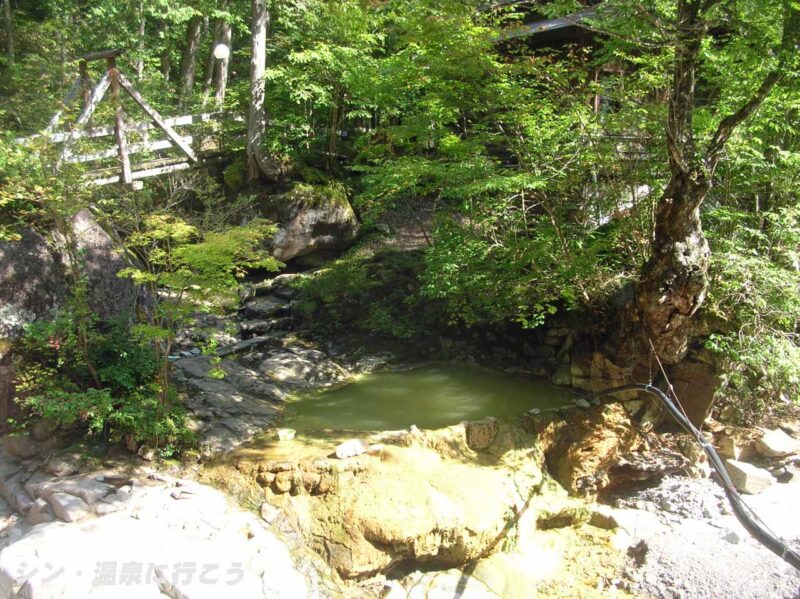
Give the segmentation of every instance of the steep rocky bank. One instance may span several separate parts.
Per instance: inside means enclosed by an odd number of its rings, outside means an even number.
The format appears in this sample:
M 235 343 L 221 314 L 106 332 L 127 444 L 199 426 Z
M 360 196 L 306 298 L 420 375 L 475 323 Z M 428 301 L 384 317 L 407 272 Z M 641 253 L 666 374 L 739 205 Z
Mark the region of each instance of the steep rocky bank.
M 0 558 L 0 581 L 7 596 L 55 596 L 78 589 L 82 596 L 218 596 L 219 587 L 201 581 L 199 569 L 187 574 L 181 563 L 215 567 L 237 579 L 231 590 L 244 597 L 348 596 L 435 597 L 441 594 L 486 597 L 566 596 L 623 595 L 707 597 L 711 589 L 735 589 L 740 580 L 726 575 L 726 567 L 703 557 L 708 549 L 727 555 L 742 552 L 757 570 L 752 596 L 789 597 L 798 580 L 776 557 L 754 544 L 728 514 L 709 480 L 679 478 L 680 484 L 643 492 L 640 485 L 671 475 L 708 473 L 681 439 L 651 433 L 652 413 L 641 400 L 536 411 L 505 421 L 490 418 L 437 430 L 364 433 L 325 431 L 279 442 L 274 432 L 290 394 L 339 384 L 393 361 L 391 354 L 350 353 L 348 344 L 308 340 L 295 330 L 299 285 L 306 275 L 283 275 L 249 287 L 237 317 L 198 316 L 196 325 L 180 334 L 173 364 L 202 447 L 203 464 L 148 462 L 127 457 L 89 463 L 60 449 L 59 432 L 8 438 L 0 491 L 9 503 Z M 798 498 L 796 485 L 776 484 L 764 509 L 779 512 Z M 741 460 L 753 442 L 721 432 L 716 443 Z M 543 337 L 553 354 L 529 360 L 560 360 L 570 342 L 551 331 Z M 456 357 L 477 359 L 465 339 L 442 345 Z M 784 455 L 758 464 L 792 474 L 797 466 Z M 142 565 L 142 583 L 122 584 L 124 564 Z M 510 368 L 531 370 L 511 352 L 494 356 Z M 115 543 L 121 529 L 127 541 L 111 554 L 99 549 Z M 116 577 L 115 586 L 99 582 L 103 567 Z M 69 545 L 87 548 L 74 554 L 53 549 Z M 342 441 L 357 455 L 335 455 Z M 151 460 L 154 452 L 143 446 L 139 455 Z M 236 501 L 227 500 L 211 487 L 221 488 Z M 213 354 L 202 352 L 212 339 Z M 220 548 L 230 563 L 219 561 Z M 166 538 L 154 548 L 152 538 Z

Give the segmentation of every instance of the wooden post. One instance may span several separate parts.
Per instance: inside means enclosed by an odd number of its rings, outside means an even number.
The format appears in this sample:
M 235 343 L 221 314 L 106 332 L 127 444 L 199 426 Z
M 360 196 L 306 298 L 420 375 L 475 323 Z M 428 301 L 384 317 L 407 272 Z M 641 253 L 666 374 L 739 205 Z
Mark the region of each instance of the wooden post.
M 120 182 L 127 185 L 132 184 L 132 178 L 130 161 L 128 151 L 123 114 L 123 107 L 119 96 L 120 82 L 120 74 L 116 64 L 116 60 L 113 55 L 107 59 L 108 72 L 111 83 L 112 100 L 115 107 L 115 132 L 118 148 L 118 154 L 122 169 L 120 178 Z
M 89 101 L 84 108 L 76 123 L 75 127 L 65 140 L 60 157 L 56 164 L 56 169 L 59 168 L 63 160 L 69 157 L 72 145 L 75 139 L 80 137 L 81 129 L 87 124 L 98 104 L 106 92 L 110 84 L 108 71 L 106 72 L 94 88 Z

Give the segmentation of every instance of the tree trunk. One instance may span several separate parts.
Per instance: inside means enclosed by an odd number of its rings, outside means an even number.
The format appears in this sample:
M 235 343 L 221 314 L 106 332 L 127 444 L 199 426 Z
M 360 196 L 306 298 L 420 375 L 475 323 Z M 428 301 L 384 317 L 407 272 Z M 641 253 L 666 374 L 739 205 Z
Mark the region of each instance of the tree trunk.
M 650 258 L 643 269 L 642 277 L 637 287 L 636 301 L 644 333 L 652 344 L 658 356 L 666 363 L 677 363 L 687 352 L 692 331 L 693 317 L 704 301 L 708 290 L 708 270 L 710 259 L 710 249 L 702 230 L 699 209 L 711 186 L 709 181 L 693 179 L 688 173 L 676 172 L 672 177 L 656 208 L 655 217 L 655 229 Z
M 652 346 L 658 357 L 666 364 L 678 363 L 685 355 L 697 330 L 693 317 L 703 304 L 708 291 L 709 245 L 703 233 L 700 217 L 700 207 L 711 189 L 715 170 L 727 142 L 735 129 L 758 109 L 782 76 L 784 64 L 793 53 L 800 37 L 800 11 L 788 2 L 784 2 L 784 19 L 781 46 L 773 50 L 780 58 L 779 65 L 769 72 L 747 101 L 721 121 L 706 148 L 699 150 L 696 146 L 693 128 L 693 115 L 695 107 L 695 82 L 701 46 L 710 26 L 703 11 L 715 4 L 699 0 L 678 0 L 675 52 L 666 134 L 669 157 L 670 179 L 656 207 L 651 254 L 642 271 L 633 301 L 623 307 L 616 333 L 612 335 L 605 352 L 618 365 L 629 364 L 648 355 Z
M 6 48 L 8 56 L 9 64 L 13 66 L 15 63 L 15 52 L 14 43 L 13 26 L 11 4 L 11 0 L 3 0 L 3 6 L 6 42 Z
M 214 50 L 218 44 L 222 44 L 226 46 L 230 49 L 231 43 L 231 25 L 223 18 L 218 21 L 215 28 L 213 41 L 209 53 L 203 89 L 203 107 L 206 104 L 213 84 L 215 91 L 215 105 L 219 108 L 223 106 L 227 82 L 230 57 L 219 60 L 214 56 Z
M 165 81 L 169 82 L 171 73 L 171 59 L 169 42 L 168 37 L 169 30 L 168 26 L 164 21 L 160 25 L 159 30 L 160 36 L 165 44 L 160 56 L 160 61 L 161 71 Z
M 141 80 L 144 70 L 145 35 L 146 31 L 145 30 L 146 23 L 144 11 L 144 3 L 140 2 L 137 9 L 138 29 L 137 54 L 135 65 L 135 70 L 137 79 Z
M 218 21 L 214 29 L 214 30 L 206 64 L 205 74 L 203 83 L 202 100 L 202 105 L 205 106 L 213 83 L 216 69 L 216 59 L 214 55 L 214 49 L 219 42 L 221 25 Z
M 181 62 L 181 83 L 180 102 L 183 105 L 190 101 L 193 89 L 197 55 L 200 43 L 201 28 L 203 23 L 203 18 L 199 14 L 191 18 L 187 26 L 186 43 Z
M 661 360 L 667 363 L 675 363 L 682 359 L 688 349 L 692 317 L 703 303 L 707 293 L 710 250 L 702 230 L 699 209 L 711 186 L 711 180 L 696 153 L 693 126 L 696 71 L 700 48 L 707 31 L 707 24 L 701 19 L 699 0 L 682 0 L 678 5 L 677 40 L 666 131 L 669 154 L 670 180 L 656 207 L 654 218 L 655 228 L 650 257 L 643 270 L 636 291 L 636 302 L 643 331 L 647 338 L 646 351 L 651 342 Z
M 251 34 L 252 49 L 251 62 L 251 70 L 250 103 L 248 117 L 247 154 L 248 177 L 252 182 L 265 177 L 274 180 L 277 176 L 276 169 L 264 152 L 263 147 L 263 137 L 266 125 L 265 92 L 265 82 L 264 77 L 266 66 L 266 40 L 270 17 L 266 4 L 266 0 L 253 0 L 253 8 Z
M 229 71 L 230 57 L 219 61 L 217 68 L 216 75 L 215 102 L 218 108 L 221 108 L 224 104 Z M 226 20 L 220 21 L 220 35 L 219 42 L 231 48 L 232 32 L 230 23 Z

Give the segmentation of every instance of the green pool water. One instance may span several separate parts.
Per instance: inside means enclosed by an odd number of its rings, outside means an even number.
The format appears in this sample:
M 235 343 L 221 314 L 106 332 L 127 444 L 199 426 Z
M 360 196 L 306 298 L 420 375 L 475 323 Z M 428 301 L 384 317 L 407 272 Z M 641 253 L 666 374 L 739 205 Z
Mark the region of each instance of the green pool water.
M 464 420 L 476 420 L 487 416 L 504 417 L 519 416 L 533 407 L 543 408 L 556 407 L 568 404 L 573 398 L 571 394 L 540 379 L 467 365 L 433 364 L 402 371 L 369 374 L 344 387 L 319 391 L 296 397 L 288 406 L 284 425 L 300 431 L 314 429 L 393 430 L 406 428 L 413 424 L 421 428 L 436 428 L 451 425 Z

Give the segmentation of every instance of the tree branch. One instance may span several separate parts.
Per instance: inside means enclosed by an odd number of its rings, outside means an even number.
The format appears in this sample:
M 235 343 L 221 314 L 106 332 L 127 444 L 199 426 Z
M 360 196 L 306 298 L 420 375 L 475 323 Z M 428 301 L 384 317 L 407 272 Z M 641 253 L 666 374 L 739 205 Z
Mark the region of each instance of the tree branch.
M 706 154 L 706 162 L 711 166 L 715 166 L 725 145 L 735 129 L 759 108 L 771 91 L 781 78 L 780 70 L 776 68 L 767 75 L 751 98 L 736 111 L 722 119 L 708 147 Z
M 735 129 L 759 108 L 772 90 L 783 77 L 786 60 L 794 51 L 800 35 L 800 9 L 794 8 L 788 0 L 783 0 L 784 14 L 782 38 L 780 46 L 777 52 L 779 56 L 778 64 L 768 73 L 758 88 L 749 99 L 734 112 L 723 118 L 709 143 L 707 148 L 705 161 L 710 171 L 713 171 L 719 161 L 722 151 Z
M 720 0 L 705 0 L 699 10 L 703 13 L 707 12 L 716 5 L 720 3 L 722 1 Z

